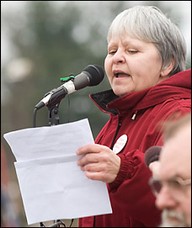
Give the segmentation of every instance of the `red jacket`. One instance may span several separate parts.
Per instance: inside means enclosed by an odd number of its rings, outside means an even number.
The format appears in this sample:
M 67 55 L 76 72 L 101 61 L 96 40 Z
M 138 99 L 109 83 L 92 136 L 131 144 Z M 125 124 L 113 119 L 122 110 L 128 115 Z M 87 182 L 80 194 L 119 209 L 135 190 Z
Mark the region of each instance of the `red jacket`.
M 154 227 L 159 225 L 160 221 L 160 212 L 155 205 L 155 199 L 148 184 L 151 173 L 144 162 L 144 153 L 150 146 L 163 144 L 162 133 L 160 129 L 160 123 L 173 115 L 176 116 L 191 112 L 191 70 L 186 70 L 175 75 L 148 89 L 126 95 L 120 98 L 113 94 L 111 90 L 92 95 L 90 95 L 102 111 L 109 113 L 110 118 L 97 137 L 95 142 L 112 148 L 118 138 L 125 133 L 128 137 L 128 141 L 122 151 L 118 154 L 121 159 L 121 164 L 119 173 L 113 183 L 107 185 L 112 207 L 113 213 L 104 215 L 79 219 L 79 227 Z

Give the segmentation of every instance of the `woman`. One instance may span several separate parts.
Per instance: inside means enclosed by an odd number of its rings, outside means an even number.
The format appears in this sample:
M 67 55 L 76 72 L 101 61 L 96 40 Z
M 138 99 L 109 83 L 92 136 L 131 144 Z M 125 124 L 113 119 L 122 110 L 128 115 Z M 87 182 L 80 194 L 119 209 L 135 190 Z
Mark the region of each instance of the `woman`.
M 152 6 L 136 6 L 120 13 L 114 20 L 109 28 L 107 40 L 108 42 L 108 52 L 104 62 L 106 74 L 112 89 L 92 95 L 91 97 L 99 108 L 110 116 L 108 121 L 103 128 L 97 137 L 94 145 L 86 145 L 80 148 L 77 152 L 78 155 L 83 155 L 78 164 L 89 179 L 104 181 L 107 185 L 112 207 L 113 213 L 109 214 L 79 219 L 79 227 L 154 227 L 160 225 L 160 216 L 161 212 L 155 206 L 155 199 L 148 184 L 151 173 L 144 163 L 144 153 L 150 146 L 163 144 L 160 123 L 169 118 L 176 118 L 190 111 L 191 98 L 190 81 L 190 70 L 185 70 L 186 49 L 184 40 L 179 30 L 159 9 Z

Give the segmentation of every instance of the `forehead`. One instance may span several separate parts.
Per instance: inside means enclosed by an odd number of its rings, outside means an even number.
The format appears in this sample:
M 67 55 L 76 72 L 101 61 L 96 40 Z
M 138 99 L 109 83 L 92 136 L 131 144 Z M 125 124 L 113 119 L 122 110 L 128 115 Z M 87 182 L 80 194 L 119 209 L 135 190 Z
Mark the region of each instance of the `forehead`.
M 160 175 L 162 175 L 162 177 L 166 177 L 170 176 L 171 177 L 176 175 L 180 175 L 182 177 L 188 176 L 188 178 L 191 171 L 191 132 L 190 127 L 186 127 L 180 130 L 171 138 L 167 141 L 163 147 L 162 152 L 160 156 Z
M 128 44 L 132 45 L 135 44 L 142 44 L 146 42 L 143 41 L 133 37 L 128 34 L 124 34 L 120 35 L 118 34 L 114 34 L 116 35 L 111 36 L 109 40 L 108 39 L 108 44 L 114 43 L 118 43 L 120 42 L 125 45 Z
M 110 37 L 110 39 L 108 41 L 108 46 L 110 46 L 122 44 L 124 46 L 134 46 L 139 48 L 146 47 L 150 48 L 154 48 L 156 49 L 155 45 L 153 43 L 144 41 L 144 40 L 139 39 L 130 35 L 131 34 L 125 33 L 127 34 L 121 34 L 123 35 L 116 34 Z

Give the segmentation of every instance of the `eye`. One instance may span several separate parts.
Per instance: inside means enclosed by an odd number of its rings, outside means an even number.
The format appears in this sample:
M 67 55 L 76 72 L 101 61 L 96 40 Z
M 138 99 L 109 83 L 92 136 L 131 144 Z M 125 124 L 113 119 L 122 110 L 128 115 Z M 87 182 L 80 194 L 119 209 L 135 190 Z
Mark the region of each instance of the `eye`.
M 169 181 L 168 182 L 169 186 L 172 188 L 177 188 L 177 189 L 181 187 L 181 184 L 176 180 L 171 180 Z
M 134 49 L 128 49 L 128 53 L 130 54 L 134 54 L 138 53 L 138 50 Z
M 109 55 L 114 55 L 116 52 L 116 50 L 111 50 L 109 51 L 108 52 Z

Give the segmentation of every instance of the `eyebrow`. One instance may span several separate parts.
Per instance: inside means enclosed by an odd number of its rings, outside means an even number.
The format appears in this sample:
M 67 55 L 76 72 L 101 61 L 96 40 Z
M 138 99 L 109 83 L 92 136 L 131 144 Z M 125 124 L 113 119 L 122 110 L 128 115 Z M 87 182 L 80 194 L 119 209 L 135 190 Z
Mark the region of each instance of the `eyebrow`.
M 132 48 L 132 46 L 136 48 L 138 48 L 142 47 L 142 45 L 137 43 L 136 41 L 136 43 L 131 41 L 132 42 L 126 41 L 121 43 L 124 45 L 122 46 L 131 46 Z M 119 45 L 115 42 L 109 42 L 108 44 L 108 48 L 114 47 Z
M 187 178 L 184 178 L 179 175 L 175 175 L 170 178 L 164 181 L 178 180 L 180 180 L 178 181 L 184 184 L 186 184 L 190 183 L 191 179 L 191 177 Z

